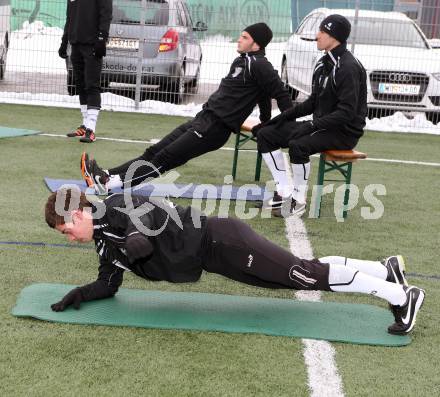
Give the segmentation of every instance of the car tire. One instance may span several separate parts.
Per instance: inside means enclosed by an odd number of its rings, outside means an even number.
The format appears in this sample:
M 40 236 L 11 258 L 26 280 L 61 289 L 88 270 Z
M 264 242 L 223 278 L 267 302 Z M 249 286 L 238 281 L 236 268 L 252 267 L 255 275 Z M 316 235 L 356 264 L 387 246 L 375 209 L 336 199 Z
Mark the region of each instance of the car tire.
M 197 71 L 196 76 L 196 77 L 188 83 L 187 88 L 187 92 L 192 94 L 194 95 L 198 93 L 200 77 L 200 65 Z
M 3 59 L 1 60 L 0 61 L 0 80 L 3 80 L 5 75 L 6 69 L 6 65 Z
M 68 95 L 72 96 L 77 95 L 76 90 L 76 88 L 73 74 L 73 70 L 68 70 L 67 73 L 67 87 Z
M 299 91 L 298 91 L 289 85 L 288 79 L 287 68 L 287 62 L 285 58 L 284 58 L 282 62 L 281 73 L 281 79 L 289 92 L 290 95 L 292 100 L 295 101 L 299 95 Z
M 170 100 L 172 103 L 179 104 L 183 101 L 186 92 L 185 75 L 185 69 L 183 65 L 180 70 L 180 72 L 179 77 L 172 82 L 168 91 L 170 92 Z
M 433 123 L 435 125 L 437 125 L 439 123 L 440 119 L 440 112 L 427 112 L 426 115 L 426 119 Z

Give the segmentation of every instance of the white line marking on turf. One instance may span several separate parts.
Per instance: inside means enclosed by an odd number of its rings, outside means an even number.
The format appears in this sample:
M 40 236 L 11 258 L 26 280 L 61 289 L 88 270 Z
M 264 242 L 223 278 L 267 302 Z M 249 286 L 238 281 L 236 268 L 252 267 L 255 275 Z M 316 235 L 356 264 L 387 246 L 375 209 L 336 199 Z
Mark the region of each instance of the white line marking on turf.
M 308 383 L 312 397 L 344 397 L 342 380 L 337 370 L 335 359 L 335 351 L 332 345 L 326 341 L 322 341 L 306 339 L 302 339 L 304 346 L 304 355 L 308 376 Z M 299 217 L 292 216 L 285 219 L 287 236 L 291 252 L 296 256 L 306 259 L 313 259 L 313 253 L 304 223 Z M 309 301 L 320 301 L 321 295 L 320 291 L 297 291 L 295 294 L 298 300 Z M 284 157 L 286 169 L 288 174 L 289 182 L 293 184 L 293 179 L 289 162 L 285 153 Z
M 436 167 L 440 167 L 440 163 L 427 162 L 423 162 L 404 160 L 391 159 L 371 158 L 367 158 L 362 160 L 363 161 L 385 162 L 392 163 L 403 164 L 416 165 L 420 165 Z M 100 140 L 119 142 L 128 143 L 137 143 L 154 144 L 160 141 L 159 139 L 152 139 L 148 141 L 142 140 L 123 139 L 117 138 L 98 137 L 95 139 Z M 67 138 L 66 135 L 55 134 L 45 133 L 40 133 L 39 136 L 54 137 Z M 223 147 L 219 150 L 232 151 L 236 149 L 228 147 Z M 257 150 L 251 149 L 241 150 L 244 152 L 257 153 Z M 311 156 L 314 157 L 319 157 L 319 154 Z

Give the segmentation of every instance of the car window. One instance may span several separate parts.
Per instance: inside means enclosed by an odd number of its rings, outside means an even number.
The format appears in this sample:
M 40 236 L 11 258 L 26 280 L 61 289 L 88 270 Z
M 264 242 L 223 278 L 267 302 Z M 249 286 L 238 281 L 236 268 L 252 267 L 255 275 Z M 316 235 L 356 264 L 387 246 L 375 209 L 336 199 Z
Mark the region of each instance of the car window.
M 407 47 L 418 48 L 428 48 L 427 44 L 415 25 L 412 21 L 400 20 L 387 20 L 371 18 L 361 18 L 358 19 L 355 43 L 358 44 L 363 44 Z M 352 33 L 348 41 L 350 44 L 354 33 L 354 18 L 348 18 L 352 25 Z
M 191 16 L 186 3 L 182 3 L 183 9 L 189 26 L 192 27 L 193 25 L 192 21 Z
M 311 27 L 313 23 L 313 14 L 303 21 L 303 22 L 298 28 L 296 33 L 302 35 L 304 32 L 312 30 L 311 29 Z
M 187 26 L 188 22 L 185 14 L 183 10 L 182 4 L 180 2 L 176 2 L 175 4 L 177 9 L 178 19 L 181 26 Z
M 139 24 L 141 14 L 142 4 L 142 0 L 113 0 L 113 14 L 112 23 Z M 167 2 L 157 1 L 146 1 L 145 24 L 150 25 L 168 25 L 169 15 L 169 6 Z
M 322 14 L 315 14 L 317 13 L 310 15 L 299 28 L 296 34 L 300 34 L 302 36 L 306 36 L 313 37 L 313 39 L 318 31 L 320 22 L 323 18 Z

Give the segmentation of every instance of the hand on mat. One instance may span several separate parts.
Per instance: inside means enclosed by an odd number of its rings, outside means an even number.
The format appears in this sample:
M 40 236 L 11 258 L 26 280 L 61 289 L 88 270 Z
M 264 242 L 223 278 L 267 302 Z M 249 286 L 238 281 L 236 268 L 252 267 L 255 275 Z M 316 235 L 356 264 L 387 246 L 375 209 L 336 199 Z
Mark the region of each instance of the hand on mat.
M 66 307 L 73 304 L 73 306 L 77 311 L 80 307 L 80 304 L 83 299 L 83 297 L 81 291 L 79 287 L 77 287 L 64 296 L 62 300 L 58 302 L 51 305 L 51 309 L 54 311 L 58 312 L 60 311 L 64 311 Z
M 130 264 L 134 263 L 137 259 L 145 258 L 151 255 L 153 251 L 153 246 L 149 240 L 148 237 L 139 232 L 130 235 L 126 240 L 125 247 Z

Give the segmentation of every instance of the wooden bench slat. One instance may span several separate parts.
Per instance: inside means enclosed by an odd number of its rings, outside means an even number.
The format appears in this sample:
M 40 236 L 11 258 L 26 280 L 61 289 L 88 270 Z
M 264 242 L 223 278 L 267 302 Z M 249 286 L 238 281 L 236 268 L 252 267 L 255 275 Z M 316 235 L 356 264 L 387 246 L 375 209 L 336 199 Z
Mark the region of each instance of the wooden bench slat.
M 325 156 L 326 160 L 333 161 L 355 161 L 359 159 L 363 159 L 367 158 L 367 154 L 354 150 L 329 150 L 323 152 Z

